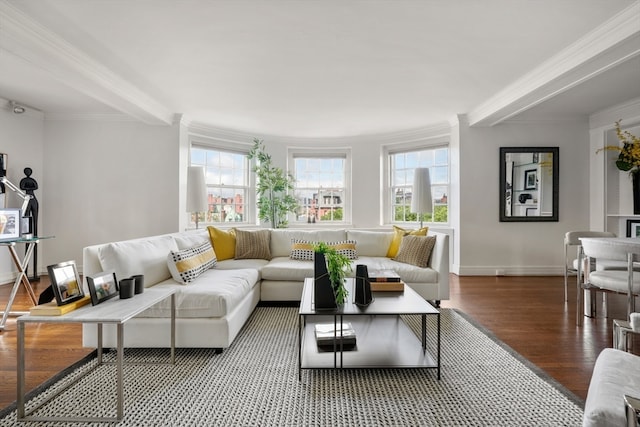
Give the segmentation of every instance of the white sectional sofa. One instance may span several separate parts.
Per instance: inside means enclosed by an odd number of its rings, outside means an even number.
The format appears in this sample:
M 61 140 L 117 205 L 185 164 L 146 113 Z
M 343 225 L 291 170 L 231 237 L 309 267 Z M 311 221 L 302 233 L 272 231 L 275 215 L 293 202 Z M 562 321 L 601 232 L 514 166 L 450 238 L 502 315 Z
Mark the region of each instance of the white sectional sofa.
M 267 233 L 269 253 L 268 259 L 218 259 L 213 268 L 208 268 L 187 284 L 181 284 L 169 270 L 168 255 L 211 242 L 216 253 L 223 253 L 223 247 L 216 248 L 217 240 L 212 242 L 208 231 L 204 229 L 95 245 L 83 249 L 83 273 L 85 277 L 105 271 L 115 271 L 118 280 L 137 274 L 145 275 L 145 286 L 169 286 L 178 288 L 176 300 L 176 346 L 181 347 L 208 347 L 221 349 L 229 347 L 259 301 L 300 301 L 304 278 L 313 276 L 313 261 L 292 259 L 292 241 L 325 242 L 354 241 L 358 258 L 352 261 L 354 273 L 356 264 L 365 264 L 370 269 L 392 269 L 398 272 L 404 282 L 426 299 L 436 303 L 449 298 L 449 256 L 448 235 L 431 231 L 427 234 L 434 238 L 435 243 L 426 268 L 397 261 L 386 256 L 394 237 L 398 239 L 398 231 L 348 229 L 328 230 L 271 229 Z M 169 300 L 151 308 L 125 325 L 125 347 L 165 347 L 169 341 Z M 83 329 L 83 344 L 88 347 L 97 347 L 97 332 L 95 326 L 85 325 Z M 105 324 L 102 344 L 106 347 L 114 347 L 116 343 L 115 329 Z M 237 229 L 245 232 L 260 231 L 264 237 L 265 229 Z

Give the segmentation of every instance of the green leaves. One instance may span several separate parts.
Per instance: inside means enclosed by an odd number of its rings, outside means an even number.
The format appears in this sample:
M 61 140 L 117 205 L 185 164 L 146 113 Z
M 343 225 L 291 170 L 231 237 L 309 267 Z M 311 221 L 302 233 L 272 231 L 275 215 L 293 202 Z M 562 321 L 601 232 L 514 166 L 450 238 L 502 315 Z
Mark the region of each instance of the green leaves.
M 329 246 L 324 242 L 318 242 L 313 245 L 314 252 L 323 253 L 327 262 L 327 268 L 330 280 L 334 289 L 336 304 L 342 304 L 347 301 L 348 292 L 344 285 L 347 272 L 352 271 L 351 262 L 347 256 L 337 252 L 335 248 Z
M 251 170 L 257 175 L 256 191 L 258 195 L 258 215 L 261 220 L 271 222 L 274 228 L 284 228 L 288 225 L 287 214 L 289 212 L 295 213 L 298 208 L 297 200 L 288 192 L 293 192 L 295 180 L 293 176 L 287 173 L 281 168 L 273 165 L 271 157 L 266 151 L 263 141 L 257 138 L 253 138 L 254 145 L 247 156 L 250 160 L 254 159 L 257 161 Z

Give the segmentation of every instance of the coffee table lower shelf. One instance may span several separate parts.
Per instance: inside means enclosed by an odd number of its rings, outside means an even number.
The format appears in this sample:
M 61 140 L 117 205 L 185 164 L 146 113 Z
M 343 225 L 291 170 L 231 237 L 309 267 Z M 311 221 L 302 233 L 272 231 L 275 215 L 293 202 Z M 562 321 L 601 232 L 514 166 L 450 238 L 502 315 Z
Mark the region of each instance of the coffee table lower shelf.
M 318 349 L 314 333 L 315 324 L 322 323 L 334 323 L 334 315 L 322 316 L 315 315 L 309 316 L 301 315 L 301 335 L 299 368 L 304 369 L 360 369 L 383 368 L 422 368 L 437 369 L 438 380 L 440 376 L 440 364 L 439 343 L 432 345 L 435 355 L 429 353 L 429 345 L 424 351 L 421 340 L 415 334 L 398 315 L 362 315 L 354 316 L 342 315 L 342 321 L 351 323 L 356 333 L 356 347 L 352 350 L 341 351 L 338 344 L 336 352 Z M 336 319 L 339 323 L 341 315 L 336 315 Z

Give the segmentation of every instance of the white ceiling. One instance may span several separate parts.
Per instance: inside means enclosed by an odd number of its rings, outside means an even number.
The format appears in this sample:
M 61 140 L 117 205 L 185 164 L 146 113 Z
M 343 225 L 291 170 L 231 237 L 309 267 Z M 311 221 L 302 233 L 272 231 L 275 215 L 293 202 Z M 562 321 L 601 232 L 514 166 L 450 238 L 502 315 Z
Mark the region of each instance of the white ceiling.
M 317 137 L 388 133 L 430 126 L 450 120 L 457 114 L 469 114 L 472 124 L 493 124 L 511 117 L 588 115 L 640 95 L 640 3 L 636 0 L 392 0 L 381 1 L 329 0 L 237 0 L 0 0 L 0 98 L 21 102 L 43 111 L 47 117 L 106 117 L 123 114 L 151 124 L 166 124 L 177 113 L 208 125 L 262 135 Z

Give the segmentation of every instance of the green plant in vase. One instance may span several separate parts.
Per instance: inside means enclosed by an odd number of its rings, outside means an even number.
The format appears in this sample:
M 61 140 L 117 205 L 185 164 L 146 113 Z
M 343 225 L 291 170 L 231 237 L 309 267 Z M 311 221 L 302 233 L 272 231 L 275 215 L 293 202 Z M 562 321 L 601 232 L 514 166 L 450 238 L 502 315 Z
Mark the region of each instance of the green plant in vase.
M 348 257 L 338 252 L 333 248 L 323 242 L 319 242 L 313 245 L 313 248 L 315 252 L 324 254 L 326 261 L 330 281 L 334 290 L 336 304 L 340 305 L 345 303 L 347 300 L 348 292 L 345 286 L 345 279 L 348 272 L 352 271 L 351 261 Z
M 596 151 L 599 152 L 605 150 L 618 151 L 618 157 L 615 162 L 616 167 L 621 171 L 625 172 L 629 172 L 632 181 L 633 209 L 633 214 L 640 214 L 640 138 L 626 130 L 621 129 L 621 120 L 617 120 L 615 123 L 616 136 L 623 146 L 617 145 L 609 145 Z

